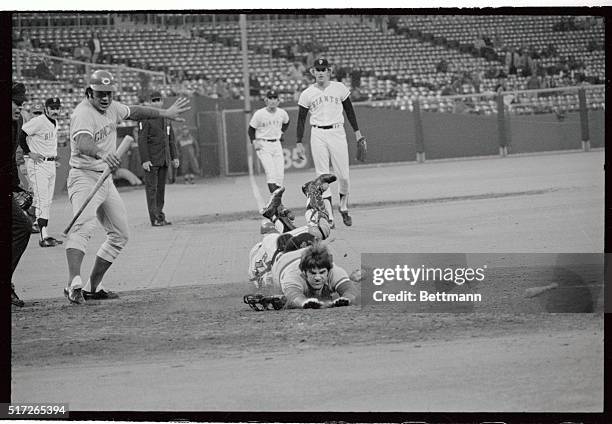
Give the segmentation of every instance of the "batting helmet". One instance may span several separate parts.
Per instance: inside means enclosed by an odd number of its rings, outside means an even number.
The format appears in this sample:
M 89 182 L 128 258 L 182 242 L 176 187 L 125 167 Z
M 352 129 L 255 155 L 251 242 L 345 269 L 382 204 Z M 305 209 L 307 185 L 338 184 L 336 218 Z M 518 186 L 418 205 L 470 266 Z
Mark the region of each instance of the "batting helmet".
M 89 80 L 89 86 L 92 90 L 97 91 L 117 91 L 117 87 L 113 76 L 110 72 L 103 70 L 96 70 L 91 76 Z

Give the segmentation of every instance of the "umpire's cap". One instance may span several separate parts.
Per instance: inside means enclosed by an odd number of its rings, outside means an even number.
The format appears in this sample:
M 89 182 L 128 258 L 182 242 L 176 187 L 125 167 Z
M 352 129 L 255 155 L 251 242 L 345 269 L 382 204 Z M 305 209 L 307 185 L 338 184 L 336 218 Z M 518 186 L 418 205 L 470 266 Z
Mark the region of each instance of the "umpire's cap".
M 272 89 L 267 91 L 266 96 L 268 98 L 278 98 L 279 96 L 278 92 L 276 90 Z
M 325 70 L 329 68 L 329 62 L 324 58 L 319 58 L 315 60 L 314 64 L 314 68 L 318 70 Z
M 91 76 L 89 80 L 89 86 L 92 90 L 97 91 L 117 91 L 117 87 L 115 83 L 115 79 L 111 73 L 105 70 L 96 70 Z
M 61 106 L 61 102 L 60 99 L 56 97 L 51 97 L 53 98 L 48 98 L 45 102 L 45 107 L 58 108 L 62 107 Z
M 26 96 L 26 88 L 24 84 L 22 83 L 14 83 L 12 84 L 11 95 L 12 101 L 19 106 L 21 106 L 24 102 L 28 100 Z

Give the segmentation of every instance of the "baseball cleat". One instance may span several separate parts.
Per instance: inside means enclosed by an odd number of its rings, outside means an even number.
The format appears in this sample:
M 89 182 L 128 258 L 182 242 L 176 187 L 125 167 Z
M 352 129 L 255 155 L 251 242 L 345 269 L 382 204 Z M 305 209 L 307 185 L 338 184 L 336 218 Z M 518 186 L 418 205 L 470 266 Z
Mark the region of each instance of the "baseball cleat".
M 54 238 L 50 236 L 46 238 L 39 240 L 39 245 L 42 247 L 52 247 L 63 244 L 63 242 Z
M 277 208 L 277 217 L 283 217 L 287 218 L 291 221 L 295 221 L 295 216 L 292 211 L 288 209 L 281 203 Z
M 106 291 L 102 289 L 96 292 L 83 291 L 83 297 L 87 300 L 105 300 L 118 299 L 119 295 L 111 291 Z
M 275 215 L 277 215 L 277 209 L 280 204 L 281 206 L 282 195 L 285 190 L 285 187 L 280 187 L 273 192 L 268 202 L 265 207 L 261 210 L 261 214 L 268 219 L 272 220 Z
M 78 304 L 84 304 L 85 300 L 83 296 L 83 292 L 81 288 L 76 288 L 74 289 L 70 287 L 66 287 L 68 288 L 64 288 L 64 294 L 68 299 L 71 303 Z
M 12 289 L 11 294 L 11 301 L 12 305 L 19 307 L 23 307 L 25 306 L 25 302 L 21 300 L 15 292 L 14 289 Z
M 348 210 L 344 211 L 343 210 L 339 210 L 340 213 L 342 217 L 344 225 L 347 226 L 352 226 L 352 219 L 348 212 Z

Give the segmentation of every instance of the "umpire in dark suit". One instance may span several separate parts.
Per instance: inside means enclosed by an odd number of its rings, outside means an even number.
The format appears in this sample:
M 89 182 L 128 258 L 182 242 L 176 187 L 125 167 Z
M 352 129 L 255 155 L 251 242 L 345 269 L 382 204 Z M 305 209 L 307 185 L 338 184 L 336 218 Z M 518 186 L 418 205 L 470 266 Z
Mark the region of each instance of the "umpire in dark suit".
M 163 210 L 164 205 L 165 189 L 168 168 L 171 164 L 174 168 L 178 168 L 179 162 L 173 129 L 169 121 L 161 117 L 139 122 L 139 135 L 138 144 L 143 168 L 145 172 L 144 177 L 148 210 L 152 226 L 162 226 L 172 224 L 166 220 Z M 150 103 L 152 107 L 162 108 L 163 104 L 161 92 L 155 91 L 150 94 Z

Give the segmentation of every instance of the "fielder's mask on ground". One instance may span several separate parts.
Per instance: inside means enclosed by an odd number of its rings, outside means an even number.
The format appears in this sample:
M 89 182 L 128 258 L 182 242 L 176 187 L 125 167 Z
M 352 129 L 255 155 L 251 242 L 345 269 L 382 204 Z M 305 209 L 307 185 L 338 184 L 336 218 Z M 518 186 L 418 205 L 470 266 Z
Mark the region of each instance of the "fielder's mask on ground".
M 103 70 L 96 70 L 91 76 L 89 82 L 89 86 L 92 90 L 96 91 L 100 91 L 111 92 L 117 91 L 117 87 L 113 76 L 110 72 Z

